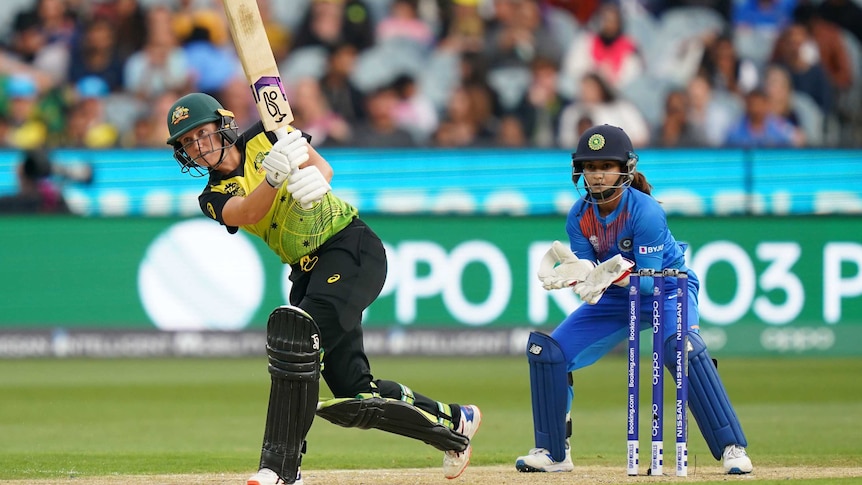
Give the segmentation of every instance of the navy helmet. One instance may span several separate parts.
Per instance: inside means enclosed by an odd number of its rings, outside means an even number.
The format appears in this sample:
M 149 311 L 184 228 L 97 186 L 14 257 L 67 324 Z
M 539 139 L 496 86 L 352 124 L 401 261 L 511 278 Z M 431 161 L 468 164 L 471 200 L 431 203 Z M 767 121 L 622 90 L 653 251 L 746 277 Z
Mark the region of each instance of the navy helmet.
M 588 161 L 609 160 L 620 162 L 629 182 L 633 177 L 638 159 L 638 155 L 634 152 L 632 143 L 629 137 L 622 128 L 606 124 L 591 127 L 584 131 L 579 140 L 576 151 L 572 155 L 572 177 L 576 187 L 583 171 L 584 162 Z

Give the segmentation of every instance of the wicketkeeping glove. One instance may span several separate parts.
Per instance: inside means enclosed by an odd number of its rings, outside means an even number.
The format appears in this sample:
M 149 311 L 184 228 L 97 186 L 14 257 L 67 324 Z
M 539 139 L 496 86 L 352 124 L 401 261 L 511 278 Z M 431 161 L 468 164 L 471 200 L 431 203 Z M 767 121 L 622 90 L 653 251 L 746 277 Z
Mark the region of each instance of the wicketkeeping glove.
M 595 267 L 590 273 L 586 279 L 574 285 L 573 291 L 578 294 L 581 300 L 589 304 L 596 304 L 599 300 L 607 288 L 613 283 L 623 287 L 627 284 L 631 269 L 634 265 L 633 261 L 627 260 L 618 254 Z
M 310 165 L 290 174 L 287 189 L 294 199 L 298 201 L 303 208 L 310 208 L 315 203 L 320 201 L 326 193 L 330 191 L 331 187 L 317 167 L 313 165 Z
M 577 258 L 571 250 L 559 241 L 554 241 L 551 247 L 542 258 L 537 275 L 544 289 L 548 290 L 564 288 L 586 279 L 595 266 L 594 262 Z

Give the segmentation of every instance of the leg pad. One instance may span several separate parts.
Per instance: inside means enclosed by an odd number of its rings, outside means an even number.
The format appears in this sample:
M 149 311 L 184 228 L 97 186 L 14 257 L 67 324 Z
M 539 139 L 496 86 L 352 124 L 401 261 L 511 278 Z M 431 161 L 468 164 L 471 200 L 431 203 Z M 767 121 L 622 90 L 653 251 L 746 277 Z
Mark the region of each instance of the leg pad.
M 260 468 L 270 468 L 289 484 L 294 482 L 305 445 L 305 438 L 314 418 L 319 393 L 320 359 L 319 330 L 312 318 L 300 308 L 282 305 L 270 314 L 267 327 L 267 352 L 269 363 L 268 369 L 271 376 L 271 388 L 261 456 Z
M 470 440 L 465 436 L 436 421 L 435 417 L 404 401 L 379 397 L 369 397 L 367 398 L 338 398 L 320 402 L 317 409 L 317 415 L 339 426 L 366 429 L 372 428 L 420 440 L 442 451 L 465 451 Z

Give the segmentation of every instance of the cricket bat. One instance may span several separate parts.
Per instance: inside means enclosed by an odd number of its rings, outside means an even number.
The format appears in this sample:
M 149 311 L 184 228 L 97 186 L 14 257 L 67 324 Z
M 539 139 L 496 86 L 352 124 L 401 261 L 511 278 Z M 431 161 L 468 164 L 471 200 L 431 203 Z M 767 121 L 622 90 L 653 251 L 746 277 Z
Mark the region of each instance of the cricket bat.
M 294 119 L 268 38 L 266 34 L 263 21 L 256 0 L 222 0 L 235 48 L 251 89 L 257 109 L 265 131 L 274 132 L 280 138 L 286 135 L 286 128 Z

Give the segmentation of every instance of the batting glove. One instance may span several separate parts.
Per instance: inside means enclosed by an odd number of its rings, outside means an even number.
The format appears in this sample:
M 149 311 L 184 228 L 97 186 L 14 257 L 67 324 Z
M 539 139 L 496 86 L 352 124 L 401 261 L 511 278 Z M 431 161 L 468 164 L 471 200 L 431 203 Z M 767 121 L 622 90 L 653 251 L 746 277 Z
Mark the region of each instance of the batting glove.
M 290 174 L 287 189 L 294 199 L 298 201 L 303 208 L 308 208 L 312 207 L 314 203 L 319 202 L 331 189 L 331 187 L 317 167 L 313 165 L 310 165 Z
M 272 151 L 275 151 L 286 156 L 290 166 L 290 171 L 295 171 L 304 163 L 309 159 L 309 146 L 307 140 L 302 136 L 302 132 L 298 129 L 294 129 L 283 138 L 277 141 L 273 146 Z
M 263 160 L 262 165 L 266 173 L 266 181 L 274 188 L 279 188 L 288 177 L 290 170 L 290 164 L 288 158 L 283 154 L 272 149 Z

